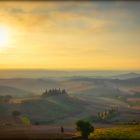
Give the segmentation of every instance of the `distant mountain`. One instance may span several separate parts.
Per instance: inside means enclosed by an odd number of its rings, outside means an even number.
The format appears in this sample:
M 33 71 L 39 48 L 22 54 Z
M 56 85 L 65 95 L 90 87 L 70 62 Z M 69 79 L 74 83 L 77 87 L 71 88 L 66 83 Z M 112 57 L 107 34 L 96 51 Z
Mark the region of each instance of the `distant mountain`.
M 121 80 L 116 79 L 112 80 L 112 82 L 118 85 L 118 84 L 122 86 L 126 86 L 133 87 L 131 86 L 140 87 L 140 75 L 139 77 L 126 79 L 119 79 Z
M 13 97 L 17 97 L 15 98 L 21 97 L 19 98 L 23 97 L 21 98 L 26 97 L 30 97 L 34 95 L 33 93 L 28 91 L 17 88 L 6 86 L 0 85 L 0 95 L 4 95 L 2 96 L 7 95 L 11 95 Z
M 128 79 L 133 78 L 140 77 L 140 74 L 136 73 L 132 73 L 134 72 L 130 73 L 129 73 L 117 75 L 111 77 L 111 78 L 116 79 Z

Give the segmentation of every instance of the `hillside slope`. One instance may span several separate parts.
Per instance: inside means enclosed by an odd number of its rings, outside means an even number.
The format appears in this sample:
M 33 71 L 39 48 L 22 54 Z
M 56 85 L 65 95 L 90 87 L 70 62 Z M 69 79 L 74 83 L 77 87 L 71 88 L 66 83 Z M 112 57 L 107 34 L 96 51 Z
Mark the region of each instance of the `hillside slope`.
M 0 85 L 0 96 L 2 96 L 9 95 L 13 97 L 19 98 L 23 97 L 22 98 L 26 97 L 30 97 L 34 95 L 34 93 L 21 89 L 7 86 Z

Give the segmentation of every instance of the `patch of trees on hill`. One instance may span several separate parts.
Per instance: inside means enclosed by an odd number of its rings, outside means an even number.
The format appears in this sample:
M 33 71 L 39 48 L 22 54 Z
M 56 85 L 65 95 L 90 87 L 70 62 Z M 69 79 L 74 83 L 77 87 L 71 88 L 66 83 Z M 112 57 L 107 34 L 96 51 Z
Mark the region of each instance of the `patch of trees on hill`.
M 110 108 L 105 110 L 101 112 L 99 112 L 94 116 L 90 116 L 84 119 L 87 121 L 94 122 L 104 122 L 102 123 L 106 122 L 104 123 L 109 122 L 110 122 L 111 119 L 118 116 L 120 114 L 118 108 L 119 107 L 112 107 Z
M 102 112 L 98 112 L 97 116 L 98 120 L 102 120 L 100 121 L 104 120 L 102 121 L 107 120 L 108 120 L 112 118 L 117 116 L 119 113 L 118 108 L 116 107 L 113 108 L 113 107 L 109 109 L 106 109 L 106 110 Z
M 42 97 L 47 97 L 61 95 L 66 95 L 67 93 L 65 89 L 60 90 L 62 89 L 58 88 L 60 89 L 53 88 L 55 89 L 50 89 L 45 91 L 42 95 Z

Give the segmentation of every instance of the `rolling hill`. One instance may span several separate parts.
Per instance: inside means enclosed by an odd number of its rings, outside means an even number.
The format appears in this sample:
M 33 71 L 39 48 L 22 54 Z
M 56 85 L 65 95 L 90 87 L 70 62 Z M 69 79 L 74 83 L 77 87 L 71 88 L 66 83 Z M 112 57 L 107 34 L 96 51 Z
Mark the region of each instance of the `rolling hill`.
M 21 89 L 7 86 L 0 85 L 0 96 L 4 96 L 9 95 L 15 98 L 21 98 L 30 97 L 34 95 L 34 93 Z
M 59 83 L 56 78 L 56 80 L 50 79 L 46 78 L 48 79 L 40 79 L 24 78 L 13 78 L 11 79 L 0 79 L 0 85 L 9 86 L 9 87 L 18 88 L 24 90 L 26 90 L 34 93 L 41 94 L 46 88 L 47 86 L 47 88 L 60 87 L 60 83 Z
M 21 112 L 22 116 L 27 116 L 35 123 L 46 123 L 46 124 L 50 123 L 54 123 L 65 118 L 73 117 L 79 114 L 81 114 L 81 117 L 87 113 L 82 111 L 85 110 L 85 106 L 87 103 L 78 99 L 72 97 L 68 95 L 55 95 L 57 96 L 45 97 L 47 98 L 38 97 L 38 99 L 34 100 L 24 100 L 23 102 L 16 104 L 10 104 L 4 103 L 6 104 L 0 104 L 0 108 L 1 112 L 3 109 L 3 114 L 0 115 L 5 116 L 12 114 L 12 111 L 17 110 Z
M 12 95 L 17 98 L 19 98 L 17 103 L 16 100 L 10 104 L 0 104 L 0 110 L 6 115 L 10 115 L 13 110 L 20 110 L 23 116 L 29 116 L 34 123 L 44 123 L 48 124 L 59 123 L 73 123 L 78 119 L 86 117 L 92 115 L 96 115 L 99 111 L 103 111 L 110 106 L 115 105 L 120 109 L 121 115 L 116 117 L 119 121 L 127 119 L 130 120 L 134 119 L 139 120 L 138 116 L 139 112 L 138 108 L 139 104 L 133 104 L 133 106 L 129 103 L 132 97 L 139 98 L 138 94 L 139 94 L 140 81 L 140 77 L 124 79 L 99 78 L 79 77 L 67 77 L 63 78 L 44 78 L 40 79 L 26 78 L 2 79 L 0 79 L 0 95 L 4 95 L 8 94 Z M 42 98 L 41 95 L 45 90 L 51 88 L 61 88 L 65 89 L 70 94 L 66 95 L 53 96 L 45 98 Z M 32 93 L 36 94 L 36 98 L 31 98 L 33 97 Z
M 125 79 L 123 80 L 128 79 L 140 77 L 140 74 L 139 73 L 135 73 L 131 72 L 132 73 L 128 73 L 117 75 L 111 76 L 111 78 L 116 79 L 123 79 L 121 80 Z

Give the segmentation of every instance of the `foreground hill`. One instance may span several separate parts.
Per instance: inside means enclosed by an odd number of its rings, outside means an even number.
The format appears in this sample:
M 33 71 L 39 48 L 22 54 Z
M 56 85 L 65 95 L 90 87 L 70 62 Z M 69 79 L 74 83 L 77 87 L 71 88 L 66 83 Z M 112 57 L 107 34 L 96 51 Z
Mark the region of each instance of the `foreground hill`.
M 134 120 L 139 121 L 140 121 L 139 116 L 140 111 L 129 108 L 127 104 L 122 102 L 115 99 L 99 97 L 94 98 L 89 96 L 82 97 L 84 96 L 77 97 L 71 96 L 67 94 L 65 95 L 58 95 L 46 97 L 41 97 L 39 96 L 35 98 L 21 99 L 21 101 L 16 103 L 16 101 L 12 103 L 6 103 L 0 104 L 0 112 L 4 112 L 0 115 L 0 117 L 6 117 L 11 116 L 12 118 L 12 111 L 16 111 L 20 112 L 20 117 L 24 117 L 25 116 L 29 118 L 33 124 L 40 124 L 38 125 L 45 124 L 52 124 L 63 125 L 61 124 L 69 125 L 73 125 L 78 119 L 82 119 L 92 117 L 90 116 L 96 117 L 98 113 L 99 112 L 103 112 L 107 109 L 108 109 L 112 106 L 117 106 L 118 110 L 119 110 L 119 114 L 108 120 L 106 121 L 111 123 L 116 122 L 130 122 Z M 11 100 L 15 100 L 17 99 L 13 99 Z
M 79 101 L 78 99 L 74 99 L 71 97 L 67 95 L 57 95 L 59 96 L 54 96 L 43 98 L 41 98 L 37 100 L 26 102 L 26 101 L 19 105 L 21 111 L 23 115 L 26 115 L 30 117 L 34 122 L 45 123 L 52 123 L 56 121 L 57 123 L 57 120 L 62 120 L 60 119 L 71 117 L 69 116 L 74 116 L 79 113 L 83 113 L 82 112 L 84 109 L 84 103 Z
M 34 99 L 26 100 L 21 99 L 20 103 L 6 103 L 0 104 L 0 109 L 3 113 L 4 114 L 0 114 L 0 116 L 8 116 L 12 115 L 12 112 L 16 110 L 20 112 L 21 114 L 21 116 L 26 116 L 30 118 L 32 122 L 33 123 L 38 124 L 47 124 L 51 123 L 52 124 L 69 117 L 74 117 L 80 114 L 81 118 L 82 117 L 86 115 L 85 105 L 87 105 L 87 103 L 83 101 L 72 97 L 66 94 L 67 95 L 59 95 L 47 97 L 39 97 Z M 17 99 L 12 99 L 15 100 Z

